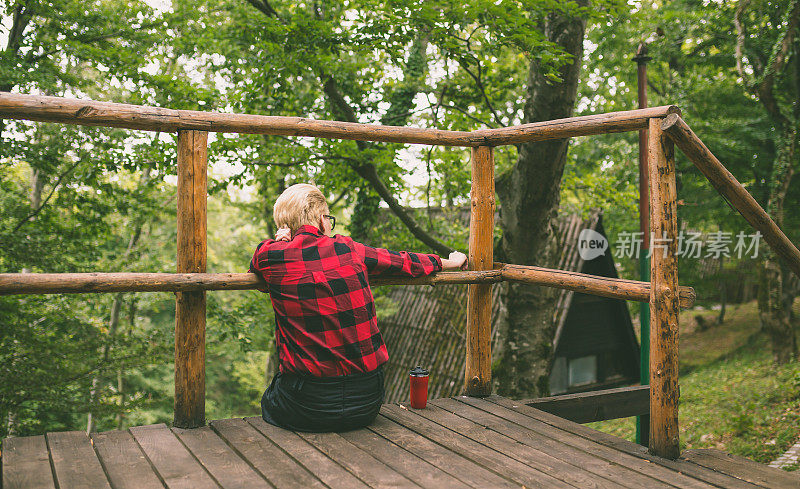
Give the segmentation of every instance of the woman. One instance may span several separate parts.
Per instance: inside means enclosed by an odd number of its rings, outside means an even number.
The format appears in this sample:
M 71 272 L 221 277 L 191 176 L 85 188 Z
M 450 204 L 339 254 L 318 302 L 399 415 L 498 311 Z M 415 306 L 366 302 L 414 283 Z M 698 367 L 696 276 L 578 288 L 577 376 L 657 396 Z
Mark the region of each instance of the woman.
M 467 262 L 464 253 L 452 252 L 447 260 L 431 254 L 392 251 L 367 246 L 342 235 L 330 235 L 336 220 L 330 215 L 324 195 L 314 185 L 298 184 L 287 188 L 276 201 L 274 207 L 274 220 L 279 229 L 275 239 L 268 239 L 257 245 L 249 270 L 263 277 L 268 286 L 261 290 L 270 294 L 276 320 L 276 350 L 279 356 L 279 371 L 261 398 L 262 416 L 266 422 L 292 430 L 317 432 L 350 430 L 368 425 L 377 415 L 385 395 L 383 365 L 389 359 L 386 346 L 377 327 L 375 307 L 369 284 L 370 277 L 383 276 L 420 277 L 442 270 L 463 268 Z

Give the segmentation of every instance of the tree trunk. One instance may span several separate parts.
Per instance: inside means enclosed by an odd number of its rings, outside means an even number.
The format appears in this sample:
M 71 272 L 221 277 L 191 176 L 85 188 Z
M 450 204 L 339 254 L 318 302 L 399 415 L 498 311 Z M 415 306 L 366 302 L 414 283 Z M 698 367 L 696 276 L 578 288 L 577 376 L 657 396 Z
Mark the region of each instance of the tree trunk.
M 12 15 L 12 24 L 8 36 L 6 46 L 3 51 L 3 55 L 8 59 L 12 59 L 18 57 L 20 48 L 22 44 L 22 37 L 25 30 L 29 24 L 32 17 L 32 8 L 26 4 L 30 2 L 16 2 Z M 5 80 L 0 83 L 0 91 L 10 92 L 15 87 L 15 83 Z M 0 117 L 0 138 L 5 128 L 5 121 Z
M 791 302 L 787 308 L 787 303 L 784 299 L 784 292 L 783 287 L 784 275 L 775 255 L 768 251 L 769 258 L 765 257 L 759 267 L 759 295 L 758 302 L 760 319 L 763 332 L 767 334 L 771 345 L 774 362 L 779 365 L 791 362 L 797 357 L 797 345 L 791 319 Z
M 793 361 L 798 355 L 796 338 L 791 319 L 791 306 L 794 296 L 790 293 L 791 300 L 787 300 L 787 293 L 792 287 L 784 287 L 787 276 L 778 258 L 769 247 L 764 247 L 759 272 L 759 315 L 763 331 L 769 336 L 775 363 L 784 364 Z M 796 152 L 796 130 L 789 124 L 782 132 L 778 151 L 770 180 L 771 184 L 768 206 L 768 212 L 779 226 L 783 225 L 783 207 L 793 173 L 793 164 Z
M 720 294 L 720 311 L 716 323 L 719 325 L 723 324 L 726 312 L 727 300 L 727 283 L 726 276 L 724 272 L 724 256 L 719 257 L 718 283 Z
M 560 188 L 569 140 L 557 140 L 519 145 L 517 163 L 497 180 L 497 189 L 501 210 L 500 219 L 503 235 L 499 251 L 504 260 L 510 263 L 530 265 L 551 265 L 557 250 L 552 238 L 554 222 L 559 203 Z M 555 331 L 553 318 L 556 290 L 519 284 L 507 284 L 502 295 L 506 310 L 501 326 L 506 341 L 494 375 L 496 393 L 514 398 L 542 396 L 549 394 L 549 378 L 553 354 L 552 344 Z M 557 84 L 548 80 L 535 59 L 530 65 L 524 117 L 526 123 L 571 117 L 573 113 L 581 64 L 585 26 L 585 19 L 550 15 L 545 22 L 544 33 L 549 40 L 558 44 L 574 57 L 573 62 L 560 69 L 562 81 Z M 580 0 L 580 5 L 588 5 L 588 0 Z

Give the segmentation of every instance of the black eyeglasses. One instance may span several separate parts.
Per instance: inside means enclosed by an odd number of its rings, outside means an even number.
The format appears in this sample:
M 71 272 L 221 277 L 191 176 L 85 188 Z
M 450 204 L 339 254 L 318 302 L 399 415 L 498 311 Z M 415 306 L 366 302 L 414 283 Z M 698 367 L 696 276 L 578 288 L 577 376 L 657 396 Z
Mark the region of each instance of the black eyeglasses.
M 322 215 L 322 217 L 328 218 L 331 222 L 331 230 L 333 230 L 334 229 L 336 224 L 336 220 L 334 216 L 328 215 Z

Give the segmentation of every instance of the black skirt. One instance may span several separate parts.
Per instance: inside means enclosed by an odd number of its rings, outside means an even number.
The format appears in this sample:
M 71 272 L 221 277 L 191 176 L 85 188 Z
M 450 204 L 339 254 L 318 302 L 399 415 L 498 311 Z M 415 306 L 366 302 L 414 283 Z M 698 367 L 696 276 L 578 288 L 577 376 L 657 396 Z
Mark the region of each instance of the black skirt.
M 385 395 L 383 366 L 379 367 L 371 372 L 332 377 L 317 377 L 288 373 L 277 373 L 261 398 L 262 418 L 269 423 L 292 431 L 313 432 L 347 431 L 363 427 L 371 423 L 377 415 L 383 402 Z

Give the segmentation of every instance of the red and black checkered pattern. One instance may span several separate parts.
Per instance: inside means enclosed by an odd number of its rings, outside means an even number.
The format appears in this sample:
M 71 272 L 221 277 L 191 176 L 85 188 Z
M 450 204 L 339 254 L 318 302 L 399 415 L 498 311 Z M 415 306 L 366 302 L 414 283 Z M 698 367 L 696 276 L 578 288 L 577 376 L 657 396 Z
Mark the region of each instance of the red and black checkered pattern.
M 341 235 L 327 236 L 314 226 L 303 225 L 289 242 L 266 239 L 258 245 L 250 265 L 250 271 L 262 275 L 269 286 L 264 291 L 270 294 L 276 318 L 276 349 L 279 353 L 280 371 L 327 377 L 372 371 L 388 360 L 387 348 L 377 327 L 375 306 L 369 283 L 369 277 L 380 276 L 420 277 L 442 270 L 441 259 L 435 255 L 391 251 L 367 246 Z

